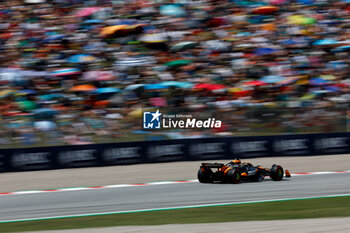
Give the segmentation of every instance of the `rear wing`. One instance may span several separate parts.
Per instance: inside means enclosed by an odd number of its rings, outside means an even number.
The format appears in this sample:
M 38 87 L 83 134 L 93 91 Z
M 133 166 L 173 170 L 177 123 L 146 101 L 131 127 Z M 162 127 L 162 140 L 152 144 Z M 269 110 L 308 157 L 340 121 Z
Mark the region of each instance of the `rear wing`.
M 202 163 L 201 167 L 202 165 L 202 167 L 213 168 L 220 168 L 224 166 L 226 166 L 222 163 Z

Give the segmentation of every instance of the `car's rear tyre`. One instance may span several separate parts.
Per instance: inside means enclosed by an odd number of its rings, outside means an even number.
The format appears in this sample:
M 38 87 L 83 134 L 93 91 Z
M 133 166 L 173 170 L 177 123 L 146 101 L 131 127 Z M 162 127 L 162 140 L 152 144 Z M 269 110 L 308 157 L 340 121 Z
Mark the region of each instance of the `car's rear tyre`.
M 271 169 L 270 176 L 271 179 L 275 181 L 280 181 L 282 180 L 284 175 L 284 171 L 282 167 L 282 166 L 274 164 Z
M 237 169 L 231 169 L 227 171 L 226 176 L 226 182 L 236 184 L 240 183 L 241 179 L 241 172 Z
M 201 167 L 198 171 L 197 176 L 198 179 L 200 183 L 211 183 L 212 181 L 210 173 L 207 171 L 202 171 Z

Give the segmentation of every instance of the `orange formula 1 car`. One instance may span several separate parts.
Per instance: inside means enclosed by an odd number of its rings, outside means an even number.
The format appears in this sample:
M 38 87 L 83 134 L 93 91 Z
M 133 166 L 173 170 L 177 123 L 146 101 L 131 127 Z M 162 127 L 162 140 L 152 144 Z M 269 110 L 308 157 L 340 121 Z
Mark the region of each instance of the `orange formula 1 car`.
M 272 165 L 271 169 L 264 168 L 260 166 L 254 166 L 248 162 L 241 162 L 239 159 L 228 162 L 226 165 L 221 163 L 202 163 L 199 170 L 197 175 L 199 182 L 204 183 L 212 183 L 216 181 L 227 183 L 232 183 L 236 184 L 242 181 L 264 181 L 265 176 L 269 176 L 272 180 L 277 181 L 281 181 L 285 177 L 289 178 L 291 175 L 287 169 L 284 174 L 282 166 L 276 164 Z

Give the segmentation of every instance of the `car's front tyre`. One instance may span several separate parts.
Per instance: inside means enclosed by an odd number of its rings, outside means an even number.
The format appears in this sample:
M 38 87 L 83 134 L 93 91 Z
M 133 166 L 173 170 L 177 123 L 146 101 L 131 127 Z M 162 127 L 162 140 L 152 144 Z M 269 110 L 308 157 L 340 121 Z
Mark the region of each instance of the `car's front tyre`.
M 274 164 L 271 169 L 270 174 L 270 178 L 275 181 L 280 181 L 282 180 L 284 175 L 284 171 L 282 167 L 282 166 Z

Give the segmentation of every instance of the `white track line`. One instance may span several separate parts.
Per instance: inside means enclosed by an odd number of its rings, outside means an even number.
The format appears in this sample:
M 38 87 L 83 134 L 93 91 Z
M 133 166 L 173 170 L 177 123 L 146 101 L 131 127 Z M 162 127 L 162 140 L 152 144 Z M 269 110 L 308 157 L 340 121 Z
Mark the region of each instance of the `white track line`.
M 50 217 L 32 218 L 21 219 L 5 220 L 1 220 L 0 223 L 22 222 L 27 221 L 47 220 L 54 219 L 59 219 L 79 217 L 102 216 L 106 215 L 119 214 L 134 213 L 147 212 L 156 211 L 169 210 L 186 209 L 206 207 L 225 206 L 235 205 L 250 204 L 259 203 L 274 202 L 285 201 L 302 200 L 319 199 L 323 198 L 340 197 L 349 197 L 350 193 L 343 194 L 331 195 L 315 196 L 311 196 L 307 197 L 308 196 L 292 198 L 276 199 L 258 200 L 254 201 L 236 202 L 221 203 L 211 204 L 201 204 L 197 205 L 179 206 L 173 207 L 157 208 L 147 209 L 131 210 L 121 211 L 107 212 L 91 213 L 71 215 L 54 216 Z

